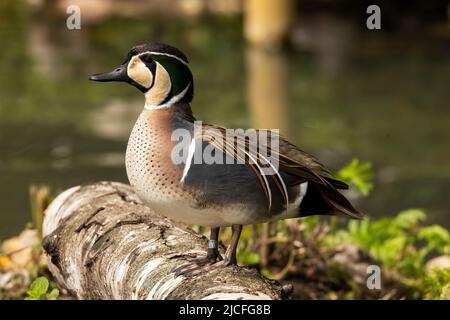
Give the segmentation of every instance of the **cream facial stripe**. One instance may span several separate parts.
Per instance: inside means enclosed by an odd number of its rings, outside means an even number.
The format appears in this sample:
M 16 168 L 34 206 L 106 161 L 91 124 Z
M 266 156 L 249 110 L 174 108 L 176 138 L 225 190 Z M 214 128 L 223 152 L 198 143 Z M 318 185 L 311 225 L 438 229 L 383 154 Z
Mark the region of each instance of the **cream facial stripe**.
M 164 67 L 159 63 L 155 61 L 156 65 L 155 76 L 154 83 L 150 90 L 145 93 L 146 99 L 146 106 L 157 106 L 163 102 L 167 97 L 171 90 L 172 86 L 170 76 Z
M 151 84 L 152 84 L 153 76 L 151 72 L 140 58 L 139 56 L 134 56 L 129 63 L 127 67 L 127 73 L 130 78 L 145 88 L 150 88 Z

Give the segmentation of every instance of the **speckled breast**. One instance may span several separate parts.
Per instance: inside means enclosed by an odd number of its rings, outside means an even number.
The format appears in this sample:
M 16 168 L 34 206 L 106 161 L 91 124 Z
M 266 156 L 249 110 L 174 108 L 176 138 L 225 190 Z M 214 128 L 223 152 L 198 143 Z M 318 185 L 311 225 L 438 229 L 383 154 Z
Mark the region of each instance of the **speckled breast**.
M 171 156 L 173 142 L 171 140 L 171 135 L 173 130 L 170 110 L 163 109 L 161 110 L 144 110 L 139 117 L 132 131 L 128 144 L 126 155 L 126 168 L 129 181 L 143 200 L 154 207 L 155 210 L 161 210 L 163 215 L 166 208 L 175 201 L 185 200 L 190 197 L 184 193 L 180 186 L 180 181 L 182 174 L 182 169 L 173 164 Z

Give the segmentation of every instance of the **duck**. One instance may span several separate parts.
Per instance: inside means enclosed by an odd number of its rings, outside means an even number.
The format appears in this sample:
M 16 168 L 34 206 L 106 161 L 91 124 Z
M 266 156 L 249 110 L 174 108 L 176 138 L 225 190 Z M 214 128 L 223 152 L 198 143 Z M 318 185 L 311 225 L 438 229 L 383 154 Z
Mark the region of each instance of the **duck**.
M 151 42 L 133 47 L 120 65 L 112 71 L 91 75 L 89 80 L 104 82 L 118 81 L 130 84 L 143 93 L 145 98 L 143 109 L 134 126 L 128 141 L 125 159 L 127 176 L 131 185 L 145 204 L 161 215 L 178 222 L 210 227 L 210 234 L 205 255 L 198 257 L 184 271 L 207 266 L 228 266 L 237 264 L 236 254 L 242 226 L 286 219 L 299 218 L 314 215 L 337 215 L 360 220 L 363 216 L 340 191 L 350 188 L 348 184 L 333 177 L 328 169 L 315 158 L 281 136 L 277 130 L 249 129 L 231 129 L 216 125 L 203 123 L 194 117 L 191 106 L 194 95 L 194 81 L 187 57 L 179 49 L 163 43 Z M 231 226 L 232 233 L 230 242 L 223 258 L 219 251 L 219 229 Z

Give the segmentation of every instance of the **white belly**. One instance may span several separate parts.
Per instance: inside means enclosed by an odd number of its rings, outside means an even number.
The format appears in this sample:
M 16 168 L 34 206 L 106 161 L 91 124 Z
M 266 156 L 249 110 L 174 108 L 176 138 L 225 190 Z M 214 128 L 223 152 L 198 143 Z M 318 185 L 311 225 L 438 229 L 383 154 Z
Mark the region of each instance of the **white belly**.
M 159 200 L 155 201 L 152 199 L 143 199 L 146 203 L 158 213 L 172 220 L 188 224 L 193 224 L 205 226 L 214 226 L 221 227 L 230 226 L 233 224 L 241 224 L 243 225 L 255 223 L 251 218 L 246 209 L 240 206 L 222 208 L 218 207 L 214 208 L 197 208 L 193 202 L 182 199 L 175 199 L 165 202 Z

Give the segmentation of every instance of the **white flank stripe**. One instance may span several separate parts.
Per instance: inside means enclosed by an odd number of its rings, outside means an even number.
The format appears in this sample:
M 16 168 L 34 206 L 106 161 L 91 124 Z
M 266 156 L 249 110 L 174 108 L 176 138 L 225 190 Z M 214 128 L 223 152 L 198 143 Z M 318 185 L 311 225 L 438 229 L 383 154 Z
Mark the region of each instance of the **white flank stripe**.
M 306 194 L 308 185 L 308 182 L 303 182 L 305 183 L 300 184 L 300 190 L 298 195 L 295 201 L 294 202 L 294 207 L 299 207 L 303 199 Z
M 185 178 L 187 175 L 191 165 L 195 150 L 196 144 L 196 140 L 194 137 L 191 142 L 188 150 L 188 154 L 183 172 L 182 178 L 181 178 L 180 182 L 183 183 Z

